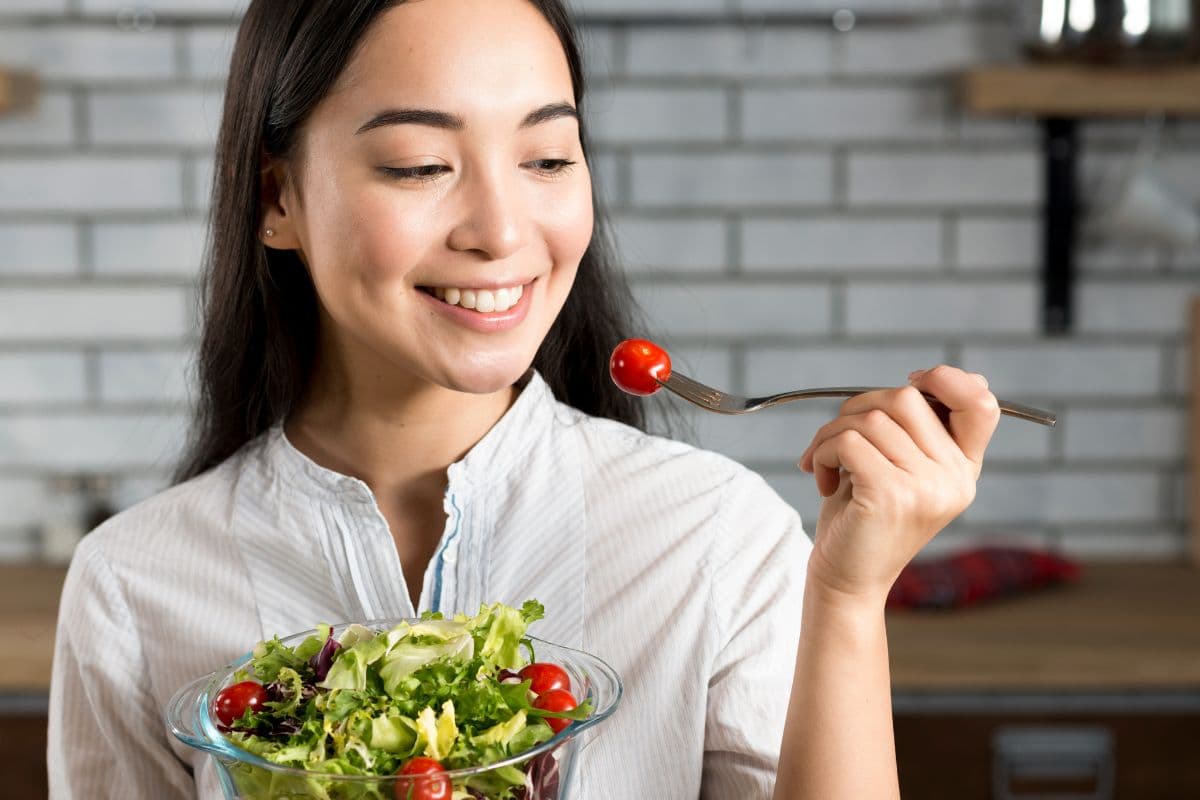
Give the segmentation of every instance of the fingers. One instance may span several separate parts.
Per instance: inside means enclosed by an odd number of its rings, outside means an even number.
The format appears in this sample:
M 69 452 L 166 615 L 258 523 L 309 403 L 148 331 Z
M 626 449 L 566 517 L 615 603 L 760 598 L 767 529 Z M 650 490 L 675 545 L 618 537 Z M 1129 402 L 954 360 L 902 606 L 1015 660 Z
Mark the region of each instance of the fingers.
M 851 430 L 858 432 L 892 463 L 905 471 L 913 471 L 926 455 L 916 444 L 906 430 L 885 411 L 879 408 L 871 408 L 862 413 L 839 417 L 828 423 L 819 430 L 797 465 L 804 471 L 811 469 L 812 453 L 825 441 Z
M 841 471 L 845 470 L 852 475 L 871 476 L 883 476 L 897 468 L 877 447 L 860 432 L 851 428 L 824 440 L 812 453 L 812 466 L 819 494 L 824 498 L 836 493 L 841 480 Z
M 873 408 L 881 409 L 898 422 L 924 454 L 931 459 L 942 462 L 958 457 L 958 447 L 947 434 L 944 422 L 920 391 L 912 385 L 893 389 L 865 393 L 848 399 L 841 405 L 840 414 L 849 415 L 864 413 Z
M 804 471 L 811 469 L 812 455 L 825 440 L 846 430 L 855 429 L 872 441 L 884 456 L 901 468 L 911 472 L 923 455 L 944 465 L 972 463 L 977 477 L 981 465 L 983 452 L 997 424 L 999 409 L 984 376 L 943 365 L 929 370 L 918 370 L 911 374 L 912 386 L 869 392 L 850 398 L 842 405 L 839 417 L 819 429 L 797 465 Z M 936 398 L 941 405 L 932 405 L 926 395 Z
M 948 429 L 951 436 L 964 455 L 978 467 L 982 464 L 983 455 L 999 421 L 1000 412 L 996 397 L 988 390 L 986 378 L 944 364 L 915 375 L 912 379 L 912 385 L 920 391 L 935 397 L 949 409 Z

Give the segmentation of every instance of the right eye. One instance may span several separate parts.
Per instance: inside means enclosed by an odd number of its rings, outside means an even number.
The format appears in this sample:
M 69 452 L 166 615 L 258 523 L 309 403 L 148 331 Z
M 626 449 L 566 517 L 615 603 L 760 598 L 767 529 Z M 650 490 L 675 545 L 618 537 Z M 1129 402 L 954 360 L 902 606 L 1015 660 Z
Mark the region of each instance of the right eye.
M 380 171 L 389 177 L 404 180 L 426 181 L 436 179 L 441 173 L 449 171 L 449 167 L 441 164 L 428 164 L 414 167 L 399 168 L 395 167 L 381 167 Z

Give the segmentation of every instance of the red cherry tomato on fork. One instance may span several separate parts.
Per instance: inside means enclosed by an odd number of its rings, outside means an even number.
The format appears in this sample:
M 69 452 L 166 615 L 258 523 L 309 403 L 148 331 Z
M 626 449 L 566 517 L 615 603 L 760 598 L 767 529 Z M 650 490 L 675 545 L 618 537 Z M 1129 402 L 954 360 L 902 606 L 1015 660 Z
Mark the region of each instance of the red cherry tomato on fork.
M 534 708 L 555 712 L 569 711 L 577 707 L 577 702 L 570 692 L 558 688 L 539 695 L 532 704 Z M 570 725 L 572 721 L 564 718 L 544 717 L 544 721 L 557 733 Z
M 233 684 L 221 690 L 217 695 L 213 704 L 213 710 L 220 723 L 226 727 L 231 726 L 233 722 L 243 716 L 247 708 L 257 711 L 269 699 L 264 687 L 256 682 L 248 680 Z
M 519 677 L 525 680 L 531 680 L 530 690 L 539 695 L 552 690 L 570 690 L 570 678 L 566 671 L 556 664 L 544 662 L 536 662 L 528 665 L 519 671 Z
M 668 353 L 656 344 L 644 339 L 627 339 L 618 344 L 612 354 L 610 361 L 610 374 L 615 384 L 625 392 L 645 397 L 659 390 L 660 386 L 656 379 L 666 381 L 671 375 L 671 364 Z
M 452 794 L 450 780 L 444 776 L 444 768 L 441 763 L 434 759 L 426 757 L 417 757 L 407 761 L 397 774 L 403 777 L 394 784 L 394 800 L 450 800 Z

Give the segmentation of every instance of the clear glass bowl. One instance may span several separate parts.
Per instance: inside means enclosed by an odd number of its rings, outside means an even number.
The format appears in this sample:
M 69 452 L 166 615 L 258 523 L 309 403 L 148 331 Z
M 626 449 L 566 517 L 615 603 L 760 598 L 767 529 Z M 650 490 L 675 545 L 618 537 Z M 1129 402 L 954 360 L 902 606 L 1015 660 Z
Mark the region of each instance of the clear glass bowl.
M 317 797 L 327 800 L 395 800 L 397 777 L 333 775 L 275 765 L 238 747 L 218 730 L 211 713 L 213 699 L 220 690 L 233 682 L 233 675 L 249 663 L 250 652 L 225 668 L 203 676 L 181 688 L 170 700 L 165 714 L 167 727 L 181 742 L 212 755 L 227 799 L 258 800 Z M 622 693 L 622 684 L 616 672 L 606 663 L 590 654 L 531 637 L 538 660 L 557 663 L 571 675 L 572 692 L 580 702 L 590 698 L 594 711 L 586 720 L 575 722 L 539 746 L 493 765 L 444 772 L 456 790 L 471 787 L 467 779 L 513 765 L 527 773 L 524 800 L 568 800 L 573 794 L 577 756 L 597 732 L 587 737 L 581 736 L 614 713 Z M 360 623 L 377 631 L 391 628 L 405 620 L 401 617 Z M 314 629 L 286 637 L 282 641 L 292 648 L 318 631 Z M 335 636 L 350 623 L 334 625 Z M 474 797 L 492 799 L 480 792 Z

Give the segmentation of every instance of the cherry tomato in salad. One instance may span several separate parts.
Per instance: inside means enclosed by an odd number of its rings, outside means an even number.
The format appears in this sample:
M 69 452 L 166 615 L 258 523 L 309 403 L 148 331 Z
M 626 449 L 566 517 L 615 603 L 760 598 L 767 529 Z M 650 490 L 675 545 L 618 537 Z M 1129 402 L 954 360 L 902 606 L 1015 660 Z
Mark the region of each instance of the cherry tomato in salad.
M 667 381 L 671 373 L 671 363 L 668 354 L 655 343 L 642 339 L 628 339 L 618 344 L 612 354 L 610 361 L 610 374 L 615 384 L 625 392 L 645 397 L 659 390 L 660 386 L 655 379 Z
M 539 695 L 552 690 L 564 690 L 569 691 L 571 687 L 569 676 L 565 670 L 556 664 L 544 662 L 536 662 L 528 665 L 519 671 L 519 677 L 531 682 L 530 690 Z
M 576 708 L 578 704 L 570 692 L 560 689 L 554 689 L 539 695 L 532 704 L 534 708 L 556 712 L 568 711 Z M 571 719 L 546 717 L 544 719 L 556 734 L 571 724 Z
M 416 757 L 405 763 L 397 774 L 404 777 L 394 784 L 394 796 L 396 800 L 450 800 L 452 793 L 450 780 L 443 775 L 436 774 L 444 772 L 444 768 L 439 761 L 426 757 Z
M 268 699 L 268 695 L 264 687 L 259 683 L 247 680 L 227 686 L 217 694 L 213 706 L 214 713 L 221 724 L 227 727 L 231 725 L 235 720 L 240 719 L 248 708 L 257 712 Z

